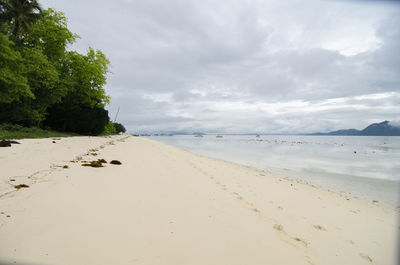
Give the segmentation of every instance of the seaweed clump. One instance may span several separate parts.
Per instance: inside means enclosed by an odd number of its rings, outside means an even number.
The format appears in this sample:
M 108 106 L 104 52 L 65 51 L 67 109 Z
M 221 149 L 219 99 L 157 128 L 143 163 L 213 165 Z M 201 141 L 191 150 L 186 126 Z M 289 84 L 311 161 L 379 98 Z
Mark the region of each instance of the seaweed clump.
M 87 166 L 99 168 L 97 167 L 104 167 L 103 164 L 103 163 L 107 163 L 108 162 L 104 159 L 99 159 L 96 161 L 90 161 L 89 163 L 85 163 L 81 165 L 83 166 Z
M 84 166 L 88 166 L 97 168 L 99 167 L 103 167 L 102 163 L 99 161 L 92 161 L 89 163 L 85 163 L 81 165 Z
M 15 185 L 14 188 L 18 190 L 22 188 L 29 188 L 29 185 L 23 184 L 18 184 L 20 185 Z

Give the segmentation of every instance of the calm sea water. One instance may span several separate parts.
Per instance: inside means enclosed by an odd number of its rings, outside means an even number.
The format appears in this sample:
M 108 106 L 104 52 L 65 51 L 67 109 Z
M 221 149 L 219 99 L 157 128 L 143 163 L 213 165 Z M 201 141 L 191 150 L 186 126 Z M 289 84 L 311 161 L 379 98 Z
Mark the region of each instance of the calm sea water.
M 251 135 L 224 135 L 221 139 L 213 135 L 206 135 L 202 137 L 197 137 L 185 135 L 177 136 L 154 136 L 150 138 L 185 149 L 194 153 L 225 160 L 267 171 L 278 176 L 307 182 L 320 187 L 367 200 L 378 200 L 381 205 L 389 207 L 398 207 L 400 203 L 400 137 L 337 136 L 284 136 L 262 135 L 258 137 Z

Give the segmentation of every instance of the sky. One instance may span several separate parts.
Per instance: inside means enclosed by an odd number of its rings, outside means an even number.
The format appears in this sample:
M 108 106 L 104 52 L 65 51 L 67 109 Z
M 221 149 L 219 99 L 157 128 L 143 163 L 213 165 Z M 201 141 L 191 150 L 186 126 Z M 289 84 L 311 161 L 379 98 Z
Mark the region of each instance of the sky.
M 105 88 L 112 102 L 107 106 L 111 119 L 121 123 L 132 133 L 172 132 L 177 131 L 215 133 L 300 133 L 321 132 L 349 128 L 362 129 L 372 123 L 388 120 L 398 125 L 400 118 L 400 1 L 368 0 L 228 0 L 221 1 L 208 0 L 71 0 L 40 0 L 43 8 L 51 7 L 66 14 L 69 29 L 81 38 L 69 48 L 85 54 L 89 47 L 102 50 L 112 63 Z

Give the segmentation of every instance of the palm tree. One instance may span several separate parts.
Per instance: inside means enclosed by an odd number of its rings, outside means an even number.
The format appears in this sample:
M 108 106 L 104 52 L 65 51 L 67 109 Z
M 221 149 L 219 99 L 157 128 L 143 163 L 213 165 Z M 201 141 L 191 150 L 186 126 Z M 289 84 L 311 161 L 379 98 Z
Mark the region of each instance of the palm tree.
M 4 22 L 10 25 L 10 32 L 13 37 L 18 41 L 21 30 L 28 32 L 31 25 L 39 19 L 41 15 L 41 7 L 37 0 L 0 0 L 0 22 L 4 23 Z

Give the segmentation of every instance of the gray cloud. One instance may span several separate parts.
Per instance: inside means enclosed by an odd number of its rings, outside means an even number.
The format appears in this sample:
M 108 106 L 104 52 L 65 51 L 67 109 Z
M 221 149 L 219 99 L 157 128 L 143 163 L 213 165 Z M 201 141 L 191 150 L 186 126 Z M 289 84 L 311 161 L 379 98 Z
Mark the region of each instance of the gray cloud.
M 88 45 L 103 50 L 110 59 L 113 68 L 106 89 L 113 99 L 108 107 L 113 119 L 119 105 L 121 109 L 118 119 L 132 132 L 185 130 L 190 131 L 223 132 L 301 132 L 324 131 L 351 127 L 362 128 L 372 122 L 398 119 L 400 112 L 400 54 L 399 5 L 392 3 L 302 0 L 277 1 L 185 1 L 181 0 L 159 1 L 152 0 L 80 1 L 78 6 L 74 1 L 43 0 L 44 7 L 53 7 L 66 13 L 71 30 L 83 37 L 72 48 L 84 53 Z

